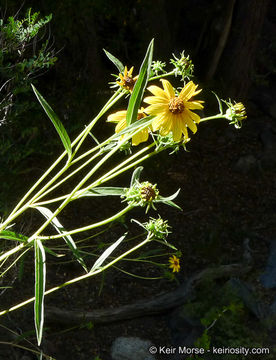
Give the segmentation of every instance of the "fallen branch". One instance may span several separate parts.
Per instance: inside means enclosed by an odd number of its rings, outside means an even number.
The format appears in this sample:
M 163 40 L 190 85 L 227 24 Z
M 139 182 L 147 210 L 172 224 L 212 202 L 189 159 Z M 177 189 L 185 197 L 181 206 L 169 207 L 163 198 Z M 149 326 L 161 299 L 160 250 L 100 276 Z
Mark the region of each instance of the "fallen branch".
M 208 280 L 213 280 L 225 277 L 239 276 L 245 274 L 250 271 L 251 267 L 243 264 L 231 264 L 229 265 L 224 265 L 214 268 L 208 268 L 193 276 L 175 290 L 155 297 L 150 300 L 140 300 L 133 304 L 121 306 L 121 307 L 109 309 L 100 309 L 91 311 L 75 310 L 66 310 L 48 306 L 46 309 L 46 319 L 50 322 L 57 322 L 63 324 L 80 324 L 86 322 L 91 322 L 99 324 L 109 323 L 129 319 L 159 314 L 165 312 L 181 305 L 190 300 L 195 288 L 205 281 Z

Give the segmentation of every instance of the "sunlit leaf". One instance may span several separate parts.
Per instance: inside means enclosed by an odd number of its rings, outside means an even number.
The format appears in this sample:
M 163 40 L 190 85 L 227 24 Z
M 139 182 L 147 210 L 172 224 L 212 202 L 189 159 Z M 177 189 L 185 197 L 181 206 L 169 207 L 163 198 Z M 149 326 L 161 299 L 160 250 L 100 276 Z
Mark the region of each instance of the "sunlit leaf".
M 36 239 L 34 243 L 35 255 L 35 291 L 34 312 L 34 316 L 36 333 L 38 345 L 40 345 L 42 339 L 44 320 L 44 296 L 45 292 L 46 272 L 46 258 L 44 249 L 42 244 L 40 240 Z
M 71 143 L 71 142 L 69 137 L 63 125 L 60 120 L 51 107 L 38 91 L 34 86 L 35 85 L 31 85 L 34 92 L 36 96 L 47 115 L 54 125 L 69 156 L 69 158 L 72 152 Z
M 95 196 L 119 196 L 124 195 L 125 191 L 124 192 L 124 188 L 120 187 L 97 187 L 89 190 L 88 190 L 80 195 L 80 197 Z
M 165 204 L 176 208 L 180 210 L 182 210 L 183 209 L 172 201 L 174 199 L 177 197 L 180 191 L 180 189 L 178 189 L 178 191 L 170 196 L 168 197 L 166 197 L 158 196 L 158 199 L 155 200 L 155 202 L 160 203 L 160 202 Z
M 121 242 L 125 239 L 126 235 L 125 233 L 123 236 L 119 238 L 116 242 L 107 248 L 101 256 L 97 259 L 92 268 L 90 272 L 92 272 L 98 269 L 99 269 L 102 264 L 106 259 L 107 257 L 111 255 L 111 254 Z
M 120 73 L 123 73 L 124 71 L 124 67 L 120 60 L 119 60 L 114 56 L 106 50 L 104 48 L 103 50 L 108 58 L 110 59 L 112 63 L 116 66 Z
M 81 264 L 83 268 L 87 271 L 87 268 L 85 263 L 81 256 L 73 239 L 70 235 L 63 235 L 64 233 L 66 231 L 62 225 L 57 218 L 58 217 L 54 217 L 51 221 L 52 226 L 53 225 L 57 232 L 63 236 L 63 238 L 74 255 L 79 263 Z M 45 207 L 36 207 L 37 210 L 47 219 L 52 218 L 53 215 L 52 211 Z
M 149 77 L 150 76 L 152 60 L 154 39 L 153 38 L 148 47 L 145 57 L 141 66 L 138 78 L 133 89 L 133 91 L 129 101 L 126 118 L 127 125 L 129 125 L 137 120 L 138 109 L 139 109 L 143 96 Z
M 21 234 L 17 234 L 17 233 L 10 231 L 4 230 L 0 232 L 0 239 L 13 240 L 13 241 L 26 242 L 28 239 L 29 238 Z
M 131 187 L 136 183 L 134 182 L 139 181 L 141 173 L 143 169 L 143 168 L 144 167 L 140 166 L 136 168 L 133 172 L 130 184 L 130 188 Z

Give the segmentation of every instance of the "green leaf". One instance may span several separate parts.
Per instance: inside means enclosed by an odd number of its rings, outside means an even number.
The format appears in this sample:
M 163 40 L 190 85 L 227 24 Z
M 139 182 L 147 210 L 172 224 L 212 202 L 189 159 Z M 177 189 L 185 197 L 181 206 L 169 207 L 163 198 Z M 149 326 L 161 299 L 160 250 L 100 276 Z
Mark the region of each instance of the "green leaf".
M 49 248 L 44 245 L 44 248 L 45 252 L 57 258 L 65 256 L 64 254 L 58 254 Z
M 172 200 L 176 198 L 178 195 L 180 191 L 180 189 L 177 189 L 179 190 L 175 193 L 168 197 L 166 197 L 158 196 L 158 199 L 154 200 L 154 202 L 160 203 L 160 202 L 165 204 L 176 208 L 182 211 L 182 208 L 175 204 Z
M 150 125 L 154 116 L 149 116 L 145 117 L 132 123 L 128 126 L 118 133 L 114 134 L 112 138 L 114 138 L 121 137 L 123 134 L 130 133 L 130 131 L 134 131 L 133 132 L 139 128 L 143 129 Z
M 17 234 L 17 233 L 10 231 L 4 230 L 0 232 L 0 239 L 4 239 L 16 241 L 25 242 L 28 240 L 28 237 L 25 236 L 21 234 Z
M 116 66 L 120 73 L 123 73 L 124 71 L 124 67 L 120 60 L 119 60 L 114 56 L 106 50 L 104 48 L 103 50 L 108 58 L 112 61 L 112 63 Z
M 42 338 L 44 319 L 44 297 L 45 291 L 46 269 L 46 258 L 44 249 L 42 244 L 40 240 L 36 239 L 34 243 L 35 255 L 35 292 L 34 311 L 34 315 L 36 334 L 37 338 L 38 346 L 40 346 Z
M 87 271 L 87 269 L 86 265 L 84 261 L 80 255 L 76 245 L 74 241 L 70 235 L 64 235 L 63 238 L 70 249 L 76 258 L 79 263 L 81 264 L 85 271 Z M 66 232 L 64 228 L 56 217 L 54 217 L 51 221 L 51 223 L 58 233 L 62 235 L 65 231 Z M 52 211 L 45 207 L 34 207 L 47 219 L 52 218 L 53 214 Z
M 141 66 L 138 78 L 136 82 L 131 96 L 129 102 L 126 118 L 127 125 L 129 125 L 137 120 L 138 109 L 139 109 L 145 89 L 150 75 L 151 69 L 153 50 L 154 39 L 153 38 L 148 47 L 145 57 Z
M 116 242 L 107 248 L 101 256 L 97 259 L 92 268 L 90 271 L 91 272 L 95 271 L 95 270 L 99 269 L 102 264 L 106 259 L 125 238 L 126 236 L 126 234 L 125 234 L 119 238 Z
M 51 107 L 42 96 L 35 87 L 31 84 L 33 90 L 36 96 L 47 115 L 54 125 L 57 131 L 66 150 L 68 154 L 68 157 L 70 157 L 72 153 L 71 142 L 69 137 L 63 125 L 60 120 Z
M 143 169 L 143 168 L 144 167 L 140 166 L 136 168 L 133 172 L 130 184 L 130 188 L 131 187 L 136 183 L 134 182 L 139 181 L 141 173 Z
M 97 187 L 89 190 L 82 194 L 81 195 L 80 197 L 93 196 L 120 196 L 124 194 L 125 193 L 124 188 L 120 187 Z
M 221 100 L 219 98 L 216 93 L 212 91 L 212 92 L 215 96 L 218 102 L 220 114 L 223 114 L 223 109 Z

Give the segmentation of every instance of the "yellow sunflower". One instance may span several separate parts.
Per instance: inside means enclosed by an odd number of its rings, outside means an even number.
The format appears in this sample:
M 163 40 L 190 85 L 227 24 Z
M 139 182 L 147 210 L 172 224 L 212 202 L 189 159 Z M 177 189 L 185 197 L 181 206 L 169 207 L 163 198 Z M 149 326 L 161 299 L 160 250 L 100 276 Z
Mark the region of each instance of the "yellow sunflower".
M 113 122 L 118 123 L 115 129 L 115 132 L 118 133 L 124 129 L 126 128 L 126 116 L 127 112 L 128 111 L 124 110 L 123 111 L 119 111 L 115 113 L 108 116 L 107 121 L 109 122 Z M 144 142 L 148 140 L 149 132 L 149 128 L 145 128 L 134 135 L 133 134 L 132 141 L 132 145 L 136 146 L 140 144 L 142 142 Z M 147 116 L 148 115 L 144 113 L 144 108 L 138 109 L 137 120 L 139 120 Z
M 180 262 L 179 258 L 177 258 L 174 254 L 173 256 L 169 258 L 170 267 L 169 265 L 169 267 L 173 269 L 173 272 L 179 272 L 180 270 Z
M 176 96 L 173 88 L 169 81 L 162 79 L 163 90 L 157 86 L 151 86 L 147 89 L 155 96 L 151 96 L 144 99 L 144 102 L 151 105 L 144 110 L 147 114 L 156 116 L 155 117 L 152 123 L 153 131 L 159 130 L 161 135 L 163 136 L 167 135 L 170 131 L 172 132 L 174 141 L 180 141 L 183 133 L 185 138 L 188 138 L 187 126 L 195 133 L 197 129 L 196 123 L 200 123 L 200 116 L 191 111 L 192 110 L 203 109 L 203 101 L 197 100 L 198 101 L 192 100 L 193 97 L 201 92 L 201 90 L 196 90 L 198 86 L 191 81 L 187 83 L 178 96 Z
M 119 73 L 119 76 L 121 81 L 117 81 L 117 84 L 127 90 L 131 92 L 132 92 L 133 89 L 136 81 L 138 78 L 138 76 L 137 76 L 133 78 L 132 74 L 133 70 L 134 67 L 131 67 L 131 68 L 128 72 L 127 67 L 124 68 L 124 73 Z

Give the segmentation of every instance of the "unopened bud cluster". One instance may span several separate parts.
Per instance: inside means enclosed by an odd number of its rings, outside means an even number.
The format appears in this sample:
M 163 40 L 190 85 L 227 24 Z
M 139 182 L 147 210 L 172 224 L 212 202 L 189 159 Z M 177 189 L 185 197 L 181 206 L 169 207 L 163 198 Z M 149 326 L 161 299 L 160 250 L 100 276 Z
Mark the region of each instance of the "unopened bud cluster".
M 180 58 L 177 58 L 173 53 L 173 59 L 170 59 L 170 63 L 174 65 L 175 69 L 174 74 L 175 72 L 175 76 L 181 75 L 179 76 L 183 77 L 181 78 L 182 82 L 185 78 L 191 79 L 189 78 L 193 77 L 194 66 L 192 62 L 192 60 L 190 60 L 189 55 L 187 56 L 184 55 L 184 51 L 182 51 L 180 55 Z
M 159 75 L 159 73 L 163 73 L 163 74 L 167 72 L 163 69 L 166 67 L 166 63 L 164 62 L 162 62 L 158 60 L 159 61 L 153 61 L 151 65 L 152 70 L 155 75 Z
M 242 124 L 242 120 L 246 119 L 247 117 L 245 107 L 241 102 L 233 104 L 230 102 L 224 102 L 227 104 L 228 108 L 226 111 L 225 116 L 229 121 L 230 119 L 230 124 L 235 124 L 233 125 L 237 128 L 241 128 Z
M 122 196 L 126 199 L 123 201 L 127 201 L 130 205 L 137 206 L 143 206 L 141 207 L 147 206 L 147 209 L 152 206 L 154 209 L 153 201 L 158 197 L 159 193 L 158 189 L 156 184 L 154 185 L 149 182 L 145 182 L 139 183 L 141 182 L 136 181 L 133 186 L 130 187 L 125 190 L 125 195 Z
M 149 221 L 147 223 L 143 224 L 144 227 L 154 238 L 162 240 L 166 240 L 167 237 L 170 232 L 169 230 L 170 226 L 168 224 L 167 220 L 164 221 L 160 216 L 156 219 L 151 217 Z

